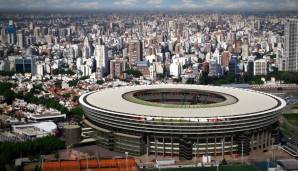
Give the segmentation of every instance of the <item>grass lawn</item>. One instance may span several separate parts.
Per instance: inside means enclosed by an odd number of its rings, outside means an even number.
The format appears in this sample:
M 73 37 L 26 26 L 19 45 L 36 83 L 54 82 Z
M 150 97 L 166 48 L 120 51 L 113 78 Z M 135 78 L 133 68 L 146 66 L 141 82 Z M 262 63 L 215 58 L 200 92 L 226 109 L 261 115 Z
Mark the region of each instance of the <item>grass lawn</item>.
M 289 137 L 296 138 L 298 138 L 298 134 L 297 131 L 296 131 L 291 128 L 290 128 L 286 125 L 281 125 L 281 127 L 280 128 L 283 133 Z
M 294 96 L 297 97 L 298 97 L 298 91 L 293 92 L 289 93 L 289 94 Z
M 221 171 L 258 171 L 258 169 L 253 166 L 249 165 L 237 165 L 233 166 L 220 166 L 219 169 Z M 160 171 L 216 171 L 216 167 L 197 167 L 195 168 L 174 168 L 164 169 L 160 169 Z M 158 171 L 158 169 L 141 169 L 141 171 Z
M 283 117 L 286 119 L 287 119 L 288 122 L 293 125 L 298 127 L 298 113 L 286 113 L 282 115 L 284 116 Z
M 294 128 L 297 127 L 298 127 L 298 113 L 286 113 L 282 115 L 284 118 L 289 124 L 285 123 L 282 123 L 280 128 L 282 132 L 286 134 L 287 136 L 295 138 L 298 138 L 298 129 Z M 296 127 L 293 127 L 294 126 Z

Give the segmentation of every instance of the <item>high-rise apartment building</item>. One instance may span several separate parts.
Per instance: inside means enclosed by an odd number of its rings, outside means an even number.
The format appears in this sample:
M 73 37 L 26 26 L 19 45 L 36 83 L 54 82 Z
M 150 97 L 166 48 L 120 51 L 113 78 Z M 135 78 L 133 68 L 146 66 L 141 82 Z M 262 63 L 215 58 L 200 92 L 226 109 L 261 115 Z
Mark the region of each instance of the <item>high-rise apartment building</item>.
M 25 39 L 25 37 L 22 31 L 18 31 L 20 32 L 17 32 L 17 46 L 21 48 L 24 48 L 25 46 L 25 42 L 26 44 Z
M 90 58 L 93 53 L 94 48 L 93 47 L 90 41 L 89 40 L 88 36 L 86 36 L 84 40 L 84 42 L 82 52 L 82 57 L 85 58 Z
M 281 70 L 288 71 L 298 71 L 298 20 L 294 19 L 290 19 L 285 25 L 285 49 L 281 67 L 282 67 Z
M 97 44 L 96 46 L 95 44 L 94 54 L 96 62 L 96 70 L 100 72 L 105 76 L 107 73 L 108 75 L 109 70 L 109 66 L 107 65 L 109 65 L 108 56 L 108 50 L 106 46 L 104 45 Z
M 229 63 L 229 74 L 235 75 L 239 74 L 238 60 L 237 59 L 238 57 L 234 55 L 233 55 L 230 60 Z
M 254 61 L 254 75 L 258 75 L 262 76 L 267 75 L 267 63 L 265 59 L 261 59 Z
M 9 20 L 9 22 L 8 26 L 7 26 L 5 31 L 7 36 L 7 43 L 10 44 L 15 44 L 16 42 L 16 27 L 12 20 Z
M 222 54 L 220 60 L 221 58 L 220 62 L 222 62 L 220 64 L 224 67 L 225 71 L 227 67 L 228 69 L 230 59 L 230 55 L 229 51 L 224 51 Z
M 126 61 L 122 59 L 118 59 L 120 58 L 112 60 L 110 62 L 110 77 L 113 78 L 125 79 L 126 77 L 126 72 L 125 74 L 126 66 Z
M 132 67 L 130 66 L 134 66 L 138 63 L 137 62 L 142 60 L 142 54 L 143 56 L 142 49 L 142 44 L 139 40 L 135 39 L 134 39 L 130 41 L 128 45 L 128 58 L 129 66 Z

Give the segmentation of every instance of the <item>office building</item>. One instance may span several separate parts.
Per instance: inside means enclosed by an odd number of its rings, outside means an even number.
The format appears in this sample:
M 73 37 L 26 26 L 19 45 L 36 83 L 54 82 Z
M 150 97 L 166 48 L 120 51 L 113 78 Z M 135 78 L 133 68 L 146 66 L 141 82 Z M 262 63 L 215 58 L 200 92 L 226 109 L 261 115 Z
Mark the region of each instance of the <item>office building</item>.
M 15 71 L 18 73 L 30 73 L 35 74 L 36 70 L 36 63 L 35 65 L 36 59 L 33 57 L 19 57 L 21 58 L 16 58 L 15 61 Z

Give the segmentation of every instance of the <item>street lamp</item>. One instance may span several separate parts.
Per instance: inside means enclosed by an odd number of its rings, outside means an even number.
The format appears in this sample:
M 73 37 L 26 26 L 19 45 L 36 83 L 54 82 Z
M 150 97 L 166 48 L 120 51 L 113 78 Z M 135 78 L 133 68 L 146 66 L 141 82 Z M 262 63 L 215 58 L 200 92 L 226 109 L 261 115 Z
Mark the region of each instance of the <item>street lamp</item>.
M 222 139 L 222 145 L 221 143 L 222 147 L 222 161 L 224 158 L 224 139 Z
M 41 155 L 41 171 L 43 171 L 43 164 L 44 160 L 43 155 Z
M 241 161 L 243 166 L 243 140 L 241 143 L 241 149 L 242 147 L 241 152 Z
M 271 160 L 267 159 L 267 171 L 269 171 L 269 161 Z
M 196 166 L 197 156 L 197 147 L 198 149 L 197 144 L 195 144 L 192 146 L 196 149 L 195 152 L 195 164 Z
M 217 171 L 219 171 L 219 161 L 216 161 L 216 165 Z
M 128 171 L 128 152 L 125 152 L 126 164 L 126 171 Z

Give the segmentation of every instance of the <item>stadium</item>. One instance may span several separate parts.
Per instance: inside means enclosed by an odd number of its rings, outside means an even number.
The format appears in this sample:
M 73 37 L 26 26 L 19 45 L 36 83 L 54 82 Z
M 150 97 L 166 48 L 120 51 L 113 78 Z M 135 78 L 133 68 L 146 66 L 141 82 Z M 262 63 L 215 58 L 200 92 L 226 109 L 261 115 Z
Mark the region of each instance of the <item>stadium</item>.
M 167 156 L 178 156 L 185 159 L 190 159 L 194 156 L 209 155 L 222 155 L 242 153 L 247 154 L 253 150 L 266 150 L 272 143 L 276 143 L 278 138 L 278 121 L 281 110 L 286 106 L 285 101 L 280 98 L 270 94 L 249 90 L 226 87 L 195 85 L 175 84 L 165 84 L 161 85 L 150 85 L 119 87 L 90 92 L 85 94 L 80 97 L 79 101 L 84 111 L 84 123 L 97 130 L 94 136 L 99 144 L 111 150 L 124 152 L 128 152 L 133 155 L 138 155 L 149 154 Z

